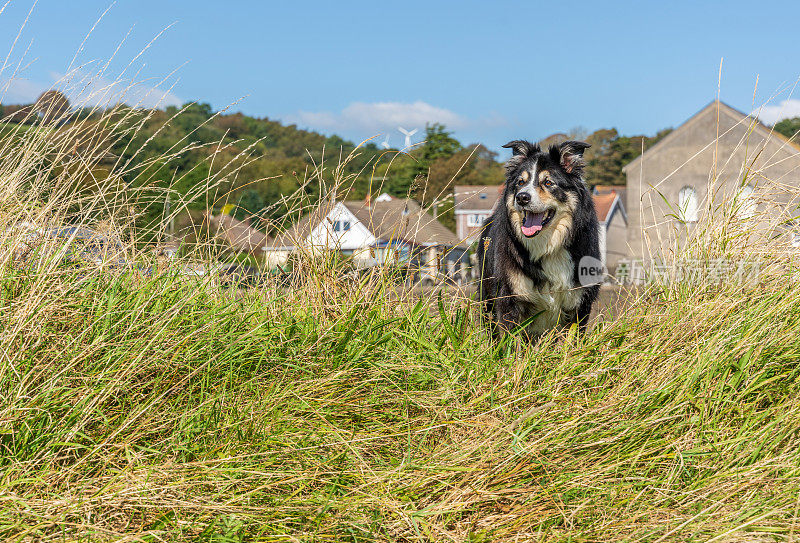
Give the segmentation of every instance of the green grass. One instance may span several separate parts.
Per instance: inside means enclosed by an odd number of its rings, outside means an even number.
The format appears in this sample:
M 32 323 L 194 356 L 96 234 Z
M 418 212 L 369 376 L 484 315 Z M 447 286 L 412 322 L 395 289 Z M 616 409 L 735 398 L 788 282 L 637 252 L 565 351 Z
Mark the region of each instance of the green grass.
M 27 134 L 41 130 L 39 127 L 32 125 L 20 124 L 14 123 L 0 122 L 0 138 L 17 137 L 23 137 Z
M 0 415 L 0 538 L 11 541 L 135 540 L 250 541 L 692 541 L 744 539 L 784 541 L 797 531 L 799 472 L 800 296 L 793 286 L 777 279 L 757 288 L 696 288 L 648 293 L 613 323 L 599 326 L 583 338 L 572 333 L 521 349 L 513 339 L 492 345 L 471 301 L 458 297 L 395 302 L 375 280 L 352 284 L 330 282 L 327 292 L 310 284 L 291 292 L 220 293 L 212 287 L 173 277 L 148 278 L 97 276 L 42 277 L 6 270 L 0 278 L 2 356 Z
M 411 293 L 377 275 L 344 275 L 333 257 L 292 256 L 297 278 L 289 289 L 273 285 L 253 292 L 222 288 L 196 278 L 105 273 L 62 265 L 65 240 L 45 240 L 34 232 L 73 223 L 93 228 L 123 241 L 125 258 L 152 269 L 196 267 L 213 248 L 198 242 L 183 261 L 153 263 L 138 243 L 156 233 L 177 214 L 142 224 L 153 194 L 131 188 L 161 182 L 139 167 L 119 161 L 105 178 L 96 176 L 116 138 L 134 136 L 151 111 L 103 112 L 101 122 L 74 121 L 57 130 L 25 129 L 12 135 L 0 125 L 0 421 L 0 541 L 231 541 L 790 541 L 800 532 L 800 455 L 798 451 L 800 363 L 800 290 L 777 271 L 765 267 L 758 286 L 693 286 L 680 283 L 648 291 L 581 337 L 572 330 L 529 346 L 510 336 L 493 344 L 475 302 L 464 296 Z M 755 256 L 788 269 L 790 258 L 768 239 L 754 240 L 749 227 L 727 219 L 695 226 L 687 256 L 733 260 Z M 218 201 L 249 155 L 246 150 L 213 170 L 193 188 L 192 198 Z M 304 187 L 313 182 L 342 195 L 355 178 L 343 169 L 352 154 L 333 166 L 320 164 L 302 174 Z M 147 162 L 168 165 L 193 148 L 187 141 Z M 312 205 L 302 187 L 286 201 Z M 124 186 L 115 181 L 130 176 L 137 182 Z

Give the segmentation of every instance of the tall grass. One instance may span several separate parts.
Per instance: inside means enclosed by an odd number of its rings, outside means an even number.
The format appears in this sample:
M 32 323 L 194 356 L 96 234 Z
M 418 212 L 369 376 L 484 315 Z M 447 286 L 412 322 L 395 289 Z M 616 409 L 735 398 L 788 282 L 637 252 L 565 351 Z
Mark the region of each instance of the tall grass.
M 7 540 L 73 540 L 84 539 L 248 541 L 261 540 L 685 540 L 728 539 L 752 532 L 786 540 L 796 530 L 799 454 L 797 450 L 800 301 L 793 285 L 777 280 L 741 289 L 675 290 L 652 293 L 613 322 L 599 325 L 585 337 L 569 335 L 520 350 L 512 339 L 492 345 L 469 300 L 442 298 L 441 302 L 392 303 L 366 281 L 320 295 L 318 290 L 265 290 L 234 296 L 172 276 L 141 278 L 103 274 L 42 279 L 34 274 L 8 271 L 1 277 L 3 347 L 0 455 L 4 499 L 0 505 L 0 532 Z
M 291 289 L 277 284 L 251 290 L 223 290 L 212 281 L 180 275 L 181 261 L 158 271 L 137 246 L 136 208 L 146 204 L 118 182 L 127 164 L 118 163 L 88 191 L 85 184 L 115 137 L 136 127 L 136 110 L 106 112 L 101 121 L 15 131 L 0 138 L 0 465 L 0 538 L 10 541 L 789 541 L 798 533 L 800 451 L 797 446 L 800 423 L 800 298 L 790 263 L 765 270 L 756 283 L 674 283 L 641 289 L 612 317 L 602 314 L 586 336 L 571 330 L 527 346 L 511 335 L 494 344 L 471 298 L 442 288 L 429 293 L 407 292 L 381 271 L 355 278 L 341 274 L 332 260 L 317 261 Z M 34 229 L 73 223 L 97 228 L 99 220 L 123 241 L 128 270 L 64 263 L 68 242 L 39 237 Z M 345 182 L 341 168 L 314 170 L 334 185 Z M 713 257 L 722 250 L 699 235 L 693 247 Z M 197 190 L 213 193 L 224 173 Z

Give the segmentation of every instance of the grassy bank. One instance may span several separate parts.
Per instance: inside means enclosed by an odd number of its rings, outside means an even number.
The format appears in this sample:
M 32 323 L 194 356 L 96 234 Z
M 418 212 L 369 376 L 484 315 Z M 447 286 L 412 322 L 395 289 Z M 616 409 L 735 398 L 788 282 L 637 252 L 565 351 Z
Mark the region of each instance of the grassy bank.
M 521 350 L 511 341 L 492 346 L 470 300 L 448 296 L 419 302 L 390 302 L 379 282 L 310 284 L 291 292 L 272 289 L 243 295 L 168 276 L 38 275 L 7 269 L 0 278 L 2 353 L 0 420 L 1 481 L 0 536 L 5 540 L 262 541 L 559 541 L 788 539 L 797 532 L 800 411 L 797 398 L 800 368 L 800 295 L 791 283 L 766 277 L 759 287 L 711 287 L 649 292 L 612 323 L 601 324 L 584 338 L 569 335 Z
M 184 265 L 211 264 L 200 234 L 179 261 L 154 263 L 147 240 L 166 240 L 163 229 L 195 198 L 222 203 L 249 156 L 247 149 L 210 171 L 168 214 L 147 212 L 175 191 L 149 167 L 167 168 L 195 147 L 190 139 L 149 155 L 150 138 L 132 152 L 150 157 L 139 165 L 108 152 L 121 137 L 134 138 L 153 113 L 125 108 L 97 113 L 101 119 L 67 119 L 47 129 L 0 132 L 0 537 L 3 541 L 652 541 L 789 541 L 800 531 L 800 453 L 797 448 L 800 341 L 800 291 L 779 270 L 765 269 L 756 285 L 692 285 L 684 281 L 646 291 L 582 337 L 571 331 L 525 346 L 512 337 L 494 345 L 473 300 L 449 291 L 441 296 L 406 292 L 379 275 L 345 276 L 322 259 L 303 267 L 290 289 L 275 285 L 252 291 L 218 288 L 211 279 L 177 274 Z M 760 231 L 727 219 L 694 227 L 689 256 L 706 261 L 757 256 L 770 263 L 785 262 L 768 241 L 751 239 Z M 64 226 L 89 227 L 103 235 L 122 273 L 65 263 L 69 253 Z M 298 194 L 287 196 L 287 205 L 315 205 L 303 189 L 311 180 L 338 195 L 355 181 L 343 168 L 352 154 L 333 167 L 320 164 L 305 172 Z

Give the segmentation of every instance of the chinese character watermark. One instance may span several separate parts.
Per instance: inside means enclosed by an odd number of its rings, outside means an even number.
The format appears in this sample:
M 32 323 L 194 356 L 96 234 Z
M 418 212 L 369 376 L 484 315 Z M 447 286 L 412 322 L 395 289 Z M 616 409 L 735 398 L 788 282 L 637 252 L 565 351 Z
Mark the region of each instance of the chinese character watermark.
M 677 262 L 673 264 L 666 264 L 656 261 L 647 263 L 641 259 L 622 259 L 618 263 L 613 277 L 617 284 L 624 285 L 628 284 L 637 285 L 652 283 L 658 283 L 663 284 L 672 281 L 679 281 L 684 283 L 697 284 L 703 283 L 710 284 L 729 282 L 756 284 L 760 279 L 761 267 L 758 262 L 745 260 L 737 261 L 731 261 L 724 259 L 716 259 L 706 260 L 694 259 Z

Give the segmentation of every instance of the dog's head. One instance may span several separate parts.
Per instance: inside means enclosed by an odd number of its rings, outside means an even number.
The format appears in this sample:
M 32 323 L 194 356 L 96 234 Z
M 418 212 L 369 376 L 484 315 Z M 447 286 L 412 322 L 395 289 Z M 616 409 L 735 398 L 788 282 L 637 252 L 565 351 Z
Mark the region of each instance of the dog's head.
M 581 178 L 584 166 L 583 153 L 590 145 L 584 142 L 568 141 L 558 145 L 552 145 L 547 151 L 543 151 L 538 144 L 517 140 L 502 146 L 513 150 L 513 155 L 506 165 L 506 175 L 505 201 L 512 224 L 521 239 L 528 240 L 542 234 L 551 233 L 550 237 L 560 231 L 562 239 L 572 224 L 572 216 L 575 212 L 579 201 L 578 192 L 585 189 Z

